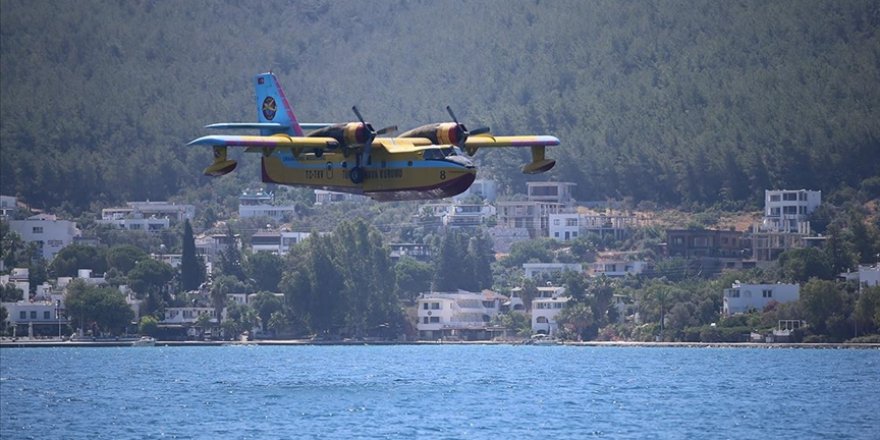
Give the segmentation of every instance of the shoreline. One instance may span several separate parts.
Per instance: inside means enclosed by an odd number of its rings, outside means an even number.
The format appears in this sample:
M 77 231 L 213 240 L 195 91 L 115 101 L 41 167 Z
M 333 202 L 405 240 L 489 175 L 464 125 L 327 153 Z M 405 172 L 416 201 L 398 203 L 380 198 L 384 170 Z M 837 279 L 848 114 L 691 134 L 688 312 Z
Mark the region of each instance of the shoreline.
M 650 342 L 628 341 L 583 341 L 579 342 L 566 342 L 555 344 L 542 344 L 548 345 L 583 347 L 628 347 L 651 348 L 751 348 L 774 349 L 869 349 L 880 350 L 880 344 L 876 343 L 774 343 L 746 342 L 736 343 L 714 342 L 709 343 L 697 342 Z M 529 344 L 518 341 L 314 341 L 306 339 L 292 339 L 288 340 L 224 341 L 165 341 L 157 340 L 153 346 L 158 347 L 201 347 L 224 346 L 376 346 L 401 345 L 521 345 L 528 346 L 541 344 Z M 81 341 L 63 341 L 48 339 L 50 340 L 0 340 L 0 348 L 31 348 L 96 347 L 132 347 L 132 340 Z

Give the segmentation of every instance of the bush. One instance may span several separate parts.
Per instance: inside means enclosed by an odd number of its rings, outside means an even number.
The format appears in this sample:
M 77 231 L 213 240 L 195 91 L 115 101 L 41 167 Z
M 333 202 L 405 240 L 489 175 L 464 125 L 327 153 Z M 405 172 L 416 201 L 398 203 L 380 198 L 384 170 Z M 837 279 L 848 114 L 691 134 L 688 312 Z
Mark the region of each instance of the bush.
M 874 334 L 870 335 L 867 335 L 851 339 L 846 342 L 850 343 L 865 343 L 880 344 L 880 334 Z

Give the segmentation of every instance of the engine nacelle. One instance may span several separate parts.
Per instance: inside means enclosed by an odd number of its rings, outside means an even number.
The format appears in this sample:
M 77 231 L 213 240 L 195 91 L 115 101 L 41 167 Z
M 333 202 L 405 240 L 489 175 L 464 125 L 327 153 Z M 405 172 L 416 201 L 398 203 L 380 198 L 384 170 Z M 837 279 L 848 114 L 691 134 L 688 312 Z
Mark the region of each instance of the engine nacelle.
M 367 142 L 371 132 L 360 122 L 348 122 L 350 123 L 335 124 L 319 129 L 309 133 L 308 137 L 328 137 L 336 139 L 341 146 L 351 147 L 352 146 L 363 145 Z
M 417 137 L 429 139 L 433 144 L 440 145 L 458 145 L 463 141 L 464 133 L 464 129 L 462 125 L 454 122 L 447 122 L 443 123 L 437 123 L 425 125 L 418 127 L 403 133 L 398 137 Z

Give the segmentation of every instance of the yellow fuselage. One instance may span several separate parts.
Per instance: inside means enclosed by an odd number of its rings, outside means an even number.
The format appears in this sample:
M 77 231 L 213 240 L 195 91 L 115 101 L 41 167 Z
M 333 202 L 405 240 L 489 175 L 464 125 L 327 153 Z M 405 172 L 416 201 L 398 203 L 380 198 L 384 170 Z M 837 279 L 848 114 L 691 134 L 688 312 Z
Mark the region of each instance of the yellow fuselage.
M 264 182 L 320 188 L 333 191 L 363 194 L 377 200 L 409 200 L 442 198 L 456 195 L 468 189 L 475 179 L 476 170 L 471 161 L 452 149 L 433 146 L 404 152 L 390 152 L 381 148 L 374 148 L 368 160 L 360 165 L 364 171 L 363 183 L 353 183 L 349 173 L 357 164 L 357 153 L 345 155 L 340 151 L 327 151 L 319 156 L 313 153 L 295 153 L 291 150 L 277 150 L 270 155 L 262 158 L 262 177 Z

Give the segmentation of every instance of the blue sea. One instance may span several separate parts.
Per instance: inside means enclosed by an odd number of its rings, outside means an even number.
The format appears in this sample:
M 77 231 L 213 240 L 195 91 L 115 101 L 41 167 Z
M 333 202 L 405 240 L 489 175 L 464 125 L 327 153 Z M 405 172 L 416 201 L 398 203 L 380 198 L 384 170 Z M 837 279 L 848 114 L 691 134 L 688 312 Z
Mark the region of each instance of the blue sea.
M 516 439 L 704 439 L 880 439 L 880 350 L 598 347 L 479 345 L 395 346 L 257 346 L 83 348 L 5 348 L 0 351 L 0 439 Z

